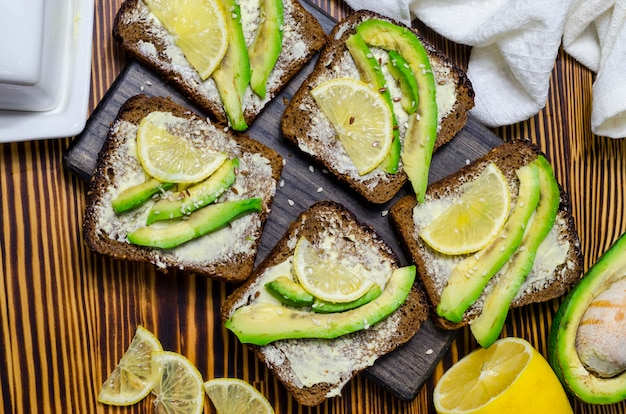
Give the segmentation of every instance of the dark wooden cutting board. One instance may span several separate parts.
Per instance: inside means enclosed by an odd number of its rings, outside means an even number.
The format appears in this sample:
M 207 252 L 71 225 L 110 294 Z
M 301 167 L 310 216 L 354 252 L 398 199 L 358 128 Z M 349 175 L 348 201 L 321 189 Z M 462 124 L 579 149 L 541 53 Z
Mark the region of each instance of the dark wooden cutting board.
M 402 196 L 410 192 L 407 186 L 393 199 L 384 205 L 374 205 L 337 183 L 333 176 L 323 173 L 322 168 L 283 139 L 280 129 L 280 120 L 285 107 L 300 85 L 312 70 L 316 59 L 315 57 L 283 90 L 264 110 L 247 132 L 249 136 L 277 150 L 286 161 L 282 176 L 285 185 L 279 186 L 272 207 L 272 212 L 266 225 L 257 258 L 257 263 L 261 261 L 283 234 L 289 224 L 304 210 L 316 201 L 328 199 L 341 203 L 357 215 L 360 220 L 370 225 L 388 242 L 406 265 L 410 260 L 398 242 L 385 212 Z M 83 132 L 75 138 L 64 154 L 64 166 L 84 180 L 90 180 L 100 150 L 107 135 L 109 127 L 121 105 L 130 97 L 141 93 L 151 96 L 165 96 L 200 113 L 188 100 L 167 84 L 159 76 L 132 60 L 119 76 L 91 115 Z M 456 333 L 440 330 L 429 319 L 414 338 L 402 347 L 378 360 L 374 365 L 365 371 L 366 376 L 403 401 L 413 400 L 439 361 L 447 351 Z M 433 157 L 429 182 L 437 181 L 503 142 L 493 133 L 470 117 L 466 126 L 451 142 L 440 149 Z M 304 6 L 316 17 L 328 33 L 337 22 L 313 5 L 303 2 Z

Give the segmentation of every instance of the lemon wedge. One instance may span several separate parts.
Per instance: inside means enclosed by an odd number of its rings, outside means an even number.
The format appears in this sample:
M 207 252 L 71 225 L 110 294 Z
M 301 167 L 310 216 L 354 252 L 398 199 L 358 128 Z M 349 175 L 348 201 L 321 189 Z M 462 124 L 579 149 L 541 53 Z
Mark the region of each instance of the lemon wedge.
M 530 343 L 522 339 L 509 337 L 498 340 L 487 349 L 477 349 L 453 365 L 441 378 L 435 386 L 433 398 L 437 413 L 441 414 L 456 413 L 454 414 L 475 413 L 487 414 L 508 412 L 521 414 L 536 413 L 572 414 L 572 410 L 567 397 L 559 381 L 546 360 Z
M 212 150 L 203 137 L 198 138 L 191 134 L 173 134 L 169 128 L 184 124 L 184 119 L 176 117 L 170 113 L 155 111 L 144 117 L 140 123 L 137 134 L 137 155 L 145 171 L 151 176 L 163 182 L 182 183 L 193 183 L 198 182 L 208 177 L 220 167 L 227 158 L 227 154 Z
M 149 394 L 155 382 L 156 378 L 153 374 L 151 363 L 151 356 L 153 351 L 163 350 L 161 344 L 153 334 L 142 326 L 138 326 L 131 342 L 117 365 L 103 384 L 98 396 L 98 401 L 105 404 L 120 406 L 131 405 L 141 400 Z
M 274 409 L 263 395 L 255 388 L 245 381 L 234 378 L 217 378 L 205 382 L 203 385 L 205 391 L 216 409 L 218 414 L 274 414 Z
M 228 48 L 228 41 L 226 15 L 218 0 L 144 0 L 150 10 L 158 19 L 169 33 L 173 35 L 177 46 L 181 49 L 187 60 L 198 73 L 201 79 L 205 80 L 209 78 L 224 56 Z
M 301 237 L 295 245 L 293 263 L 295 275 L 302 286 L 312 295 L 325 301 L 336 303 L 343 303 L 353 301 L 361 297 L 371 288 L 374 283 L 371 279 L 366 278 L 362 265 L 349 266 L 342 263 L 336 257 L 321 254 L 305 237 Z
M 203 379 L 196 367 L 184 356 L 175 352 L 167 351 L 154 351 L 152 355 L 153 361 L 153 370 L 156 380 L 152 391 L 156 397 L 154 401 L 155 412 L 173 414 L 199 414 L 203 412 L 204 406 L 204 400 Z
M 476 179 L 463 185 L 461 189 L 460 199 L 438 216 L 420 232 L 420 236 L 430 247 L 439 252 L 450 255 L 455 255 L 471 253 L 486 247 L 497 235 L 502 228 L 508 217 L 510 210 L 510 191 L 506 178 L 498 167 L 494 163 L 489 163 Z
M 354 79 L 344 78 L 339 78 L 324 82 L 311 90 L 312 96 L 335 128 L 338 138 L 346 152 L 356 167 L 358 174 L 365 175 L 375 169 L 385 158 L 390 150 L 393 138 L 393 115 L 382 94 L 372 89 L 368 84 Z

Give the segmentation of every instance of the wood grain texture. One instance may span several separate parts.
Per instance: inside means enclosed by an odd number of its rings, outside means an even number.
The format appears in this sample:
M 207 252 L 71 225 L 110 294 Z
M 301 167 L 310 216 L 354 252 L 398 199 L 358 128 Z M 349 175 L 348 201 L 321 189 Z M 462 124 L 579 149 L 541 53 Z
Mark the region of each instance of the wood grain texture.
M 235 376 L 249 381 L 259 388 L 281 413 L 432 413 L 432 387 L 448 367 L 477 346 L 468 330 L 463 328 L 414 401 L 406 403 L 395 398 L 365 376 L 359 376 L 345 388 L 342 397 L 313 408 L 299 408 L 245 347 L 233 340 L 213 318 L 206 318 L 207 311 L 218 312 L 219 300 L 227 295 L 231 287 L 174 271 L 164 276 L 151 266 L 118 262 L 92 254 L 84 244 L 81 233 L 86 184 L 62 166 L 63 155 L 72 138 L 0 144 L 0 285 L 0 405 L 5 413 L 151 413 L 151 398 L 128 408 L 106 407 L 95 402 L 98 389 L 126 348 L 138 323 L 155 332 L 166 349 L 181 352 L 196 363 L 205 378 Z M 587 269 L 626 228 L 624 209 L 626 170 L 626 141 L 594 136 L 590 131 L 593 74 L 561 51 L 552 74 L 548 103 L 538 115 L 522 123 L 493 130 L 506 141 L 523 136 L 539 144 L 552 160 L 559 181 L 569 193 Z M 96 0 L 96 10 L 90 106 L 93 111 L 128 61 L 110 36 L 113 18 L 122 0 Z M 559 300 L 512 311 L 502 336 L 519 336 L 528 340 L 546 355 L 546 336 Z M 466 67 L 470 49 L 449 42 L 423 28 L 425 34 L 462 65 Z M 625 413 L 625 403 L 599 407 L 573 402 L 575 413 Z M 338 0 L 314 1 L 338 19 L 348 12 L 348 8 Z M 214 354 L 233 356 L 216 365 Z

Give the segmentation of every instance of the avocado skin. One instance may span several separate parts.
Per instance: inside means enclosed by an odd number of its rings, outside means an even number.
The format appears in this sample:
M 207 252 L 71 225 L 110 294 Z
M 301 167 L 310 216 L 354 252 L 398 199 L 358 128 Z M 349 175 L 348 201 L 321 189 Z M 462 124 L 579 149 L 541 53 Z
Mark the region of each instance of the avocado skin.
M 527 276 L 532 270 L 537 250 L 552 228 L 555 222 L 560 202 L 560 189 L 555 179 L 551 166 L 543 156 L 539 156 L 533 163 L 539 167 L 540 198 L 532 221 L 525 231 L 519 248 L 510 260 L 510 264 L 506 271 L 501 273 L 500 278 L 493 289 L 485 299 L 482 314 L 471 322 L 470 328 L 477 341 L 482 347 L 487 348 L 496 341 L 504 325 L 511 303 Z
M 583 277 L 566 296 L 555 314 L 548 338 L 548 361 L 566 390 L 581 401 L 592 404 L 610 404 L 619 402 L 626 399 L 626 372 L 612 378 L 600 378 L 586 370 L 578 356 L 575 344 L 576 335 L 579 324 L 588 306 L 596 296 L 616 280 L 624 276 L 624 270 L 626 266 L 626 234 L 624 232 L 586 273 Z
M 249 83 L 251 75 L 250 61 L 241 22 L 241 15 L 239 3 L 235 0 L 222 0 L 222 4 L 227 13 L 228 38 L 228 48 L 224 57 L 212 75 L 217 87 L 223 106 L 232 128 L 238 131 L 245 131 L 248 127 L 244 118 L 242 100 L 245 91 Z
M 143 183 L 124 190 L 112 201 L 112 207 L 115 213 L 120 214 L 136 208 L 142 205 L 146 202 L 151 199 L 153 195 L 165 190 L 172 188 L 175 184 L 173 183 L 165 183 L 153 178 L 150 178 Z
M 267 81 L 280 55 L 282 49 L 284 14 L 284 9 L 282 0 L 261 0 L 261 21 L 258 28 L 257 35 L 249 51 L 251 71 L 250 85 L 253 91 L 263 99 L 266 97 Z
M 398 172 L 401 148 L 397 118 L 394 111 L 391 95 L 387 87 L 385 78 L 379 63 L 372 53 L 369 47 L 358 33 L 355 33 L 346 40 L 346 45 L 355 63 L 363 81 L 371 85 L 374 90 L 380 91 L 392 113 L 393 137 L 391 148 L 386 158 L 381 162 L 380 169 L 390 174 L 395 174 Z
M 418 87 L 418 108 L 415 114 L 409 118 L 409 124 L 404 138 L 401 158 L 404 165 L 404 170 L 407 175 L 419 202 L 424 202 L 425 193 L 427 188 L 430 165 L 437 136 L 438 120 L 438 109 L 436 101 L 436 86 L 434 76 L 427 52 L 418 37 L 408 28 L 397 26 L 390 22 L 378 19 L 369 19 L 359 24 L 356 29 L 363 39 L 368 45 L 398 52 L 408 62 Z
M 262 346 L 278 340 L 287 339 L 314 338 L 332 339 L 350 333 L 365 329 L 384 319 L 401 306 L 409 295 L 415 279 L 416 270 L 415 266 L 408 266 L 394 270 L 382 294 L 372 301 L 358 308 L 344 312 L 323 314 L 304 311 L 270 303 L 253 303 L 239 308 L 226 320 L 225 327 L 233 332 L 242 343 L 248 343 Z
M 502 267 L 518 248 L 522 241 L 524 230 L 539 201 L 540 191 L 538 167 L 531 163 L 518 169 L 517 174 L 520 181 L 518 201 L 501 231 L 495 240 L 485 248 L 473 255 L 469 256 L 455 266 L 442 293 L 439 304 L 436 309 L 438 315 L 454 323 L 460 323 L 466 310 L 479 298 L 488 282 Z
M 163 226 L 147 226 L 141 227 L 127 235 L 129 242 L 138 245 L 166 249 L 171 249 L 193 239 L 203 236 L 224 227 L 242 215 L 252 212 L 258 212 L 262 210 L 262 198 L 251 198 L 241 200 L 221 202 L 207 206 L 191 214 L 187 220 L 183 220 Z
M 160 220 L 167 220 L 181 217 L 189 214 L 213 202 L 231 186 L 236 181 L 236 171 L 239 166 L 239 161 L 236 157 L 226 161 L 208 178 L 202 182 L 188 188 L 182 193 L 186 196 L 179 200 L 172 200 L 164 199 L 160 200 L 153 205 L 149 213 L 147 220 L 148 225 Z
M 287 276 L 281 276 L 265 284 L 266 289 L 281 302 L 289 306 L 298 307 L 304 307 L 311 306 L 314 301 L 314 297 L 303 288 L 300 284 L 295 282 Z

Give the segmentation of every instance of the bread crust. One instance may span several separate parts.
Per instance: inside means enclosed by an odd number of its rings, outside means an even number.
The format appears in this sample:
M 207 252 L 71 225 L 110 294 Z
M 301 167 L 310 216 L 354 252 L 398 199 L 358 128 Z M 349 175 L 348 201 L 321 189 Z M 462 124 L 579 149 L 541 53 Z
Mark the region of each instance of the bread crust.
M 289 358 L 282 358 L 278 364 L 275 357 L 267 357 L 282 352 L 288 347 L 306 347 L 312 344 L 323 343 L 322 349 L 336 349 L 344 340 L 349 343 L 354 355 L 370 347 L 375 347 L 377 357 L 390 352 L 413 337 L 428 316 L 428 302 L 419 284 L 415 283 L 405 303 L 389 317 L 371 328 L 329 340 L 310 340 L 306 339 L 277 341 L 265 346 L 249 346 L 256 355 L 282 383 L 300 404 L 310 406 L 318 405 L 331 396 L 338 395 L 344 384 L 366 367 L 360 367 L 349 370 L 339 383 L 318 383 L 312 386 L 299 386 Z M 221 310 L 222 319 L 224 323 L 237 308 L 247 303 L 258 287 L 259 280 L 266 270 L 283 262 L 293 255 L 294 244 L 293 240 L 305 235 L 310 240 L 316 240 L 332 220 L 341 221 L 341 229 L 357 238 L 361 242 L 375 245 L 380 255 L 393 263 L 394 269 L 400 266 L 399 260 L 388 245 L 379 237 L 371 227 L 358 221 L 355 215 L 340 204 L 332 201 L 321 201 L 316 203 L 303 213 L 290 225 L 281 239 L 254 272 L 252 277 L 234 291 L 223 304 Z M 379 329 L 386 329 L 383 341 Z
M 390 200 L 402 187 L 408 179 L 402 168 L 397 174 L 386 174 L 382 172 L 361 177 L 357 174 L 340 170 L 334 161 L 330 158 L 332 154 L 344 152 L 333 133 L 333 141 L 321 138 L 316 120 L 323 115 L 310 94 L 312 89 L 325 80 L 340 76 L 334 68 L 355 63 L 346 63 L 349 52 L 345 44 L 346 39 L 355 33 L 357 24 L 369 19 L 380 19 L 389 21 L 399 26 L 406 27 L 402 23 L 370 11 L 356 11 L 337 24 L 329 35 L 329 40 L 322 50 L 313 72 L 303 83 L 287 106 L 281 121 L 283 136 L 332 172 L 338 180 L 350 187 L 353 191 L 372 203 L 381 204 Z M 411 29 L 420 39 L 427 51 L 437 79 L 440 84 L 445 78 L 454 80 L 456 92 L 456 101 L 452 109 L 441 121 L 435 145 L 435 150 L 450 141 L 466 124 L 468 111 L 474 106 L 474 93 L 471 83 L 463 70 L 439 50 L 422 38 L 416 30 Z
M 511 193 L 513 198 L 516 193 L 517 179 L 515 173 L 517 169 L 533 161 L 538 155 L 544 155 L 536 145 L 527 140 L 518 140 L 499 146 L 460 170 L 429 186 L 426 195 L 426 202 L 453 195 L 463 183 L 478 175 L 489 162 L 495 163 L 514 187 Z M 529 304 L 547 301 L 562 296 L 572 284 L 579 280 L 582 274 L 582 254 L 579 240 L 571 210 L 570 199 L 559 185 L 561 193 L 557 220 L 561 230 L 558 237 L 570 243 L 565 262 L 556 268 L 553 279 L 545 286 L 519 295 L 512 301 L 511 308 L 516 308 Z M 436 280 L 441 276 L 434 273 L 430 264 L 438 255 L 424 243 L 422 239 L 416 236 L 416 227 L 413 218 L 413 211 L 418 202 L 414 196 L 404 196 L 389 211 L 390 220 L 402 244 L 417 266 L 419 279 L 424 287 L 432 307 L 436 308 L 440 300 L 443 285 Z M 446 329 L 456 329 L 468 324 L 481 313 L 482 296 L 465 314 L 461 323 L 454 324 L 432 312 L 437 325 Z M 495 282 L 495 277 L 490 283 Z
M 282 157 L 272 149 L 242 134 L 233 134 L 219 130 L 229 138 L 235 141 L 242 154 L 259 154 L 266 160 L 271 169 L 271 182 L 264 183 L 270 189 L 263 197 L 263 210 L 258 215 L 258 228 L 250 229 L 253 240 L 248 249 L 214 261 L 192 260 L 179 261 L 173 255 L 159 249 L 133 245 L 127 241 L 113 236 L 104 229 L 102 224 L 107 211 L 105 195 L 110 187 L 115 185 L 118 180 L 128 173 L 128 166 L 119 165 L 118 155 L 127 140 L 136 138 L 120 132 L 119 126 L 123 123 L 138 125 L 145 116 L 154 111 L 170 112 L 177 117 L 192 119 L 199 119 L 197 115 L 186 108 L 164 97 L 148 97 L 144 95 L 138 95 L 131 98 L 122 105 L 99 154 L 95 170 L 89 186 L 83 231 L 86 244 L 94 251 L 117 259 L 152 263 L 165 271 L 172 268 L 203 275 L 218 280 L 237 282 L 246 279 L 252 272 L 261 234 L 269 214 L 275 191 L 276 183 L 280 177 L 283 166 Z
M 179 89 L 187 98 L 215 120 L 226 124 L 228 120 L 213 80 L 201 81 L 196 72 L 190 68 L 186 69 L 175 63 L 168 54 L 167 49 L 175 46 L 163 27 L 149 16 L 148 8 L 142 0 L 126 0 L 121 6 L 115 18 L 112 33 L 123 49 L 145 66 L 150 68 L 160 75 L 164 80 Z M 285 0 L 285 31 L 290 31 L 292 36 L 285 36 L 281 53 L 269 80 L 266 98 L 262 100 L 248 89 L 243 101 L 245 122 L 250 125 L 269 102 L 302 68 L 326 42 L 327 36 L 317 20 L 296 0 Z

